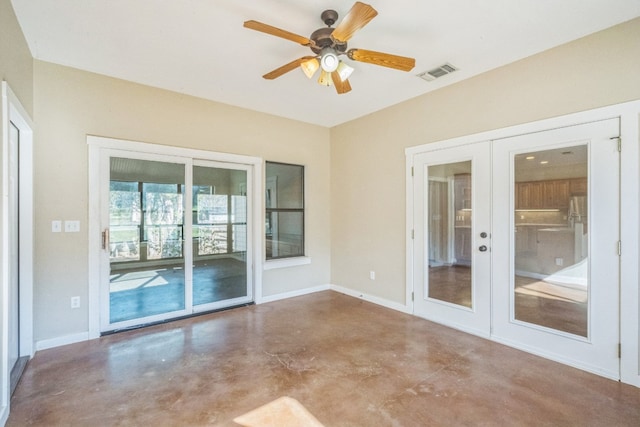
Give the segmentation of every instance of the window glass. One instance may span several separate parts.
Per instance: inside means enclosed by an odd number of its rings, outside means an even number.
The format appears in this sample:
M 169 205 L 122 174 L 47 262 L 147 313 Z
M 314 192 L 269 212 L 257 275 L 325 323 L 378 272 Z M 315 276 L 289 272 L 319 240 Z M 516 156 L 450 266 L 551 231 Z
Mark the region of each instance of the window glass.
M 304 256 L 304 166 L 272 162 L 266 162 L 265 204 L 266 210 L 265 222 L 266 238 L 266 259 L 273 259 Z

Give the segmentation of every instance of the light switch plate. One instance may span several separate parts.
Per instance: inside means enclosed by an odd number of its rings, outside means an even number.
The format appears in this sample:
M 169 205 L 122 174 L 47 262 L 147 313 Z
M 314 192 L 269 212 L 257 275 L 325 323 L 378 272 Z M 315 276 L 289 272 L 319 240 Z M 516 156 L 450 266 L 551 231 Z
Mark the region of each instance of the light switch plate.
M 80 230 L 80 221 L 76 220 L 72 220 L 70 221 L 65 221 L 64 224 L 64 231 L 67 232 L 79 232 Z
M 55 233 L 58 233 L 62 231 L 62 221 L 58 220 L 53 220 L 51 223 L 51 231 Z

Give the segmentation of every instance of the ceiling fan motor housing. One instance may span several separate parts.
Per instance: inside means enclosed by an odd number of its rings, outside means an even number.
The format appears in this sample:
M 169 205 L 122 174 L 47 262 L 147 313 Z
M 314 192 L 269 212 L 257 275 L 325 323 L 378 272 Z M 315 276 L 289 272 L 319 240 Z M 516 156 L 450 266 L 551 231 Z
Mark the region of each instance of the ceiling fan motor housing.
M 335 29 L 330 27 L 338 20 L 338 13 L 334 10 L 325 10 L 321 15 L 321 19 L 327 26 L 314 31 L 309 38 L 316 44 L 311 46 L 311 48 L 314 53 L 319 54 L 325 48 L 330 47 L 343 54 L 347 48 L 347 42 L 341 43 L 334 40 L 331 35 Z

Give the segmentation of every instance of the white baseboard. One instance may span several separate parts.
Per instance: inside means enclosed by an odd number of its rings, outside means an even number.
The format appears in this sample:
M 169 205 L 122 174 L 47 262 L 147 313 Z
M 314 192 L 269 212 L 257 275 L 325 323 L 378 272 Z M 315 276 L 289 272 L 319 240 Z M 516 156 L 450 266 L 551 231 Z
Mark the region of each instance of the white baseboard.
M 329 288 L 334 291 L 350 296 L 357 298 L 388 308 L 407 314 L 411 314 L 411 308 L 403 304 L 395 302 L 379 297 L 367 294 L 362 292 L 347 288 L 337 285 L 329 285 Z
M 323 291 L 330 290 L 330 285 L 322 285 L 320 286 L 282 293 L 267 296 L 260 298 L 256 298 L 256 304 L 260 304 L 265 303 L 272 302 L 285 299 L 309 294 Z
M 89 340 L 89 332 L 76 333 L 78 334 L 67 335 L 50 339 L 41 340 L 36 342 L 36 350 L 38 351 L 75 343 Z

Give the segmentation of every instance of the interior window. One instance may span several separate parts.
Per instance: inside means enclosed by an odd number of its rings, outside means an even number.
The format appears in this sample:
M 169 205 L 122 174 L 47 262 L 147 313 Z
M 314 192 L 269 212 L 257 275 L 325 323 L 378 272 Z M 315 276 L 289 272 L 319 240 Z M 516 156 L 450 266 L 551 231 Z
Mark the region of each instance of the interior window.
M 266 259 L 275 259 L 304 256 L 304 166 L 266 161 L 265 205 Z

